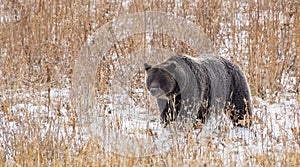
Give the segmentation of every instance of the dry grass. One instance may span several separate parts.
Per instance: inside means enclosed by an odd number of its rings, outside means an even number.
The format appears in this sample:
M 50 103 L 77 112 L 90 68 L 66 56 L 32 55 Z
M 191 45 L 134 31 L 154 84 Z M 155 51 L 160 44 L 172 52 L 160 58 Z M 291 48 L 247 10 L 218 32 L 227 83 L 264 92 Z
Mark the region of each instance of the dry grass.
M 46 0 L 10 0 L 0 2 L 0 45 L 1 49 L 0 60 L 0 115 L 1 119 L 0 134 L 2 138 L 0 149 L 0 166 L 184 166 L 223 166 L 225 162 L 218 154 L 219 148 L 209 140 L 205 143 L 199 144 L 187 135 L 188 148 L 182 146 L 177 143 L 173 143 L 175 147 L 168 153 L 139 158 L 125 157 L 106 152 L 101 144 L 97 143 L 92 136 L 88 138 L 84 129 L 78 123 L 74 105 L 62 95 L 51 96 L 51 89 L 70 89 L 74 63 L 81 49 L 88 37 L 105 24 L 120 16 L 133 13 L 147 11 L 161 11 L 178 15 L 192 22 L 204 31 L 212 42 L 217 52 L 221 53 L 240 65 L 245 72 L 249 82 L 253 96 L 257 96 L 272 102 L 278 102 L 278 98 L 290 93 L 300 103 L 299 97 L 300 85 L 300 35 L 300 2 L 296 0 L 265 1 L 261 0 L 256 1 L 212 0 L 202 0 L 196 3 L 188 2 L 169 1 L 163 2 L 137 0 L 133 1 L 127 6 L 125 1 L 100 1 L 84 0 L 80 1 Z M 167 49 L 172 49 L 176 52 L 193 55 L 197 54 L 191 47 L 179 40 L 167 34 L 152 33 L 152 41 L 146 41 L 146 34 L 136 34 L 121 41 L 117 41 L 105 56 L 103 62 L 99 65 L 96 84 L 100 95 L 110 91 L 110 81 L 116 69 L 116 64 L 123 61 L 128 65 L 135 62 L 126 60 L 129 54 L 149 46 Z M 245 156 L 251 155 L 244 166 L 274 166 L 280 164 L 284 166 L 295 166 L 300 165 L 299 151 L 294 145 L 289 145 L 288 136 L 282 136 L 284 146 L 282 159 L 277 157 L 275 148 L 270 148 L 269 152 L 253 155 L 245 150 Z M 137 104 L 149 108 L 149 103 L 145 103 L 147 97 L 130 88 L 143 88 L 143 72 L 139 71 L 126 86 Z M 295 138 L 294 142 L 299 143 L 299 119 L 292 131 Z M 226 163 L 232 166 L 237 166 L 235 154 L 230 154 Z M 294 107 L 292 115 L 296 118 L 300 118 L 298 108 Z M 30 103 L 36 108 L 33 114 L 28 108 Z M 226 145 L 236 142 L 228 139 L 221 144 Z M 17 104 L 25 104 L 25 107 L 14 109 Z M 256 102 L 255 107 L 266 107 Z M 117 59 L 111 59 L 112 55 L 117 55 Z M 267 122 L 260 122 L 264 127 Z M 258 123 L 262 118 L 257 118 Z

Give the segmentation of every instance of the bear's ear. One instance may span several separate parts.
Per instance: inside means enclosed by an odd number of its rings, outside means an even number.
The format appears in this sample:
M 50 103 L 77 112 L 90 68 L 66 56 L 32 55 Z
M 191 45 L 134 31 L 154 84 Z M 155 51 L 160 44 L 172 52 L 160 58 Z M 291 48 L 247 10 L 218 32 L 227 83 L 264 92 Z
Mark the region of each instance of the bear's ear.
M 176 66 L 177 65 L 173 62 L 174 63 L 169 64 L 167 68 L 167 70 L 170 70 L 168 71 L 173 72 L 175 70 Z
M 146 63 L 145 62 L 144 67 L 147 72 L 151 67 L 151 65 L 150 65 Z

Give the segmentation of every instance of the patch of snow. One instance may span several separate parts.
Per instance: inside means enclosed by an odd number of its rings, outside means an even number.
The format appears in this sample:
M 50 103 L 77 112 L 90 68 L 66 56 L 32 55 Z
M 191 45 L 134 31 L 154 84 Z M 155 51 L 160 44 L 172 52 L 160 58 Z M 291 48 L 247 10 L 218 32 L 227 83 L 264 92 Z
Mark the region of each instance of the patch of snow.
M 232 159 L 237 164 L 254 164 L 253 156 L 267 153 L 271 150 L 270 154 L 275 154 L 273 150 L 279 150 L 276 152 L 277 160 L 283 159 L 285 155 L 283 151 L 300 153 L 299 144 L 297 144 L 291 129 L 294 127 L 299 127 L 299 105 L 296 99 L 289 100 L 282 98 L 279 103 L 272 104 L 260 98 L 254 97 L 258 102 L 259 106 L 255 108 L 253 113 L 258 119 L 254 121 L 251 128 L 232 127 L 225 116 L 221 116 L 206 125 L 203 126 L 202 130 L 196 129 L 189 132 L 192 138 L 187 138 L 187 132 L 178 131 L 171 126 L 164 127 L 159 123 L 159 112 L 149 112 L 144 108 L 137 106 L 127 93 L 121 89 L 117 89 L 120 94 L 108 95 L 101 95 L 100 100 L 109 99 L 105 101 L 106 109 L 101 108 L 101 103 L 97 104 L 92 111 L 95 112 L 91 124 L 80 125 L 81 133 L 79 143 L 92 138 L 97 142 L 102 145 L 106 152 L 111 152 L 122 155 L 136 157 L 168 153 L 174 149 L 174 145 L 184 148 L 184 161 L 188 162 L 193 153 L 201 151 L 208 147 L 203 147 L 210 143 L 217 150 L 217 154 L 222 160 L 225 166 L 232 164 Z M 17 116 L 20 120 L 12 120 L 2 112 L 0 112 L 0 142 L 6 145 L 1 145 L 1 149 L 5 149 L 8 154 L 14 154 L 8 150 L 14 145 L 10 140 L 14 133 L 19 133 L 22 131 L 26 131 L 26 127 L 20 127 L 21 123 L 18 121 L 25 121 L 26 117 L 38 122 L 42 128 L 40 133 L 41 137 L 46 136 L 47 132 L 52 131 L 58 131 L 58 137 L 60 138 L 72 133 L 73 131 L 72 127 L 67 126 L 64 132 L 62 127 L 54 127 L 44 119 L 51 118 L 57 126 L 61 122 L 66 122 L 70 121 L 68 115 L 72 111 L 62 105 L 60 109 L 61 115 L 58 115 L 51 103 L 50 112 L 47 106 L 38 101 L 46 100 L 36 94 L 47 97 L 48 91 L 33 93 L 21 93 L 18 95 L 11 95 L 16 98 L 22 97 L 24 100 L 11 106 L 10 111 Z M 51 89 L 50 92 L 51 99 L 60 101 L 60 103 L 66 103 L 71 99 L 69 89 Z M 219 121 L 219 125 L 228 127 L 226 131 L 213 128 L 214 121 Z M 190 140 L 193 140 L 194 148 L 186 149 Z M 287 146 L 295 148 L 286 150 Z M 2 95 L 8 99 L 9 95 Z M 22 132 L 25 134 L 29 132 Z

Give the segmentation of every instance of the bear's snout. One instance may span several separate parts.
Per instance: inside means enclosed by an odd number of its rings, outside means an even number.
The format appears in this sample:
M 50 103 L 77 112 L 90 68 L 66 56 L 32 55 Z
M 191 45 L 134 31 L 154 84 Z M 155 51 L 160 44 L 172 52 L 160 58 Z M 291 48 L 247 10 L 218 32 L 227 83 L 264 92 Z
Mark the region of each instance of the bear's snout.
M 155 88 L 150 88 L 150 91 L 151 95 L 156 97 L 160 95 L 161 92 L 159 88 L 157 88 L 153 87 Z

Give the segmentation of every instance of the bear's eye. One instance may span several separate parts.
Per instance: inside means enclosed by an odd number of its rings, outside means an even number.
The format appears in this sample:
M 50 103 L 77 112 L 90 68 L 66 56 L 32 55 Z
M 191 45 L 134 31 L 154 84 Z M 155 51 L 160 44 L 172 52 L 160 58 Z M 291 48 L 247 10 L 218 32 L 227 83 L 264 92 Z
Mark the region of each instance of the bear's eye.
M 146 81 L 146 85 L 149 90 L 151 84 L 153 81 L 154 80 L 149 78 L 151 77 L 148 77 Z M 151 78 L 153 78 L 152 76 Z
M 167 83 L 167 79 L 163 77 L 163 78 L 160 79 L 160 82 L 162 86 L 166 85 Z

